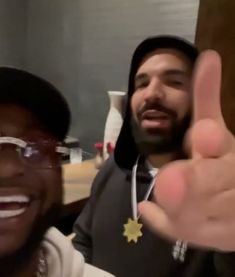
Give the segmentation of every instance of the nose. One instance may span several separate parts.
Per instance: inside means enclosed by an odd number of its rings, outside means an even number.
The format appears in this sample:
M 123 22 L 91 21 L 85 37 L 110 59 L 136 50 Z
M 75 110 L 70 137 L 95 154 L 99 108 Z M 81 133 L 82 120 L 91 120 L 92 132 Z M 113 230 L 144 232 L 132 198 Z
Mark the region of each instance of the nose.
M 0 179 L 3 178 L 8 178 L 15 177 L 19 175 L 22 175 L 24 171 L 24 167 L 20 159 L 19 155 L 16 150 L 13 149 L 3 150 L 0 149 Z
M 163 85 L 161 79 L 159 77 L 155 77 L 151 79 L 151 81 L 146 89 L 145 97 L 145 101 L 149 102 L 158 100 L 159 101 L 163 100 L 165 97 L 165 93 Z

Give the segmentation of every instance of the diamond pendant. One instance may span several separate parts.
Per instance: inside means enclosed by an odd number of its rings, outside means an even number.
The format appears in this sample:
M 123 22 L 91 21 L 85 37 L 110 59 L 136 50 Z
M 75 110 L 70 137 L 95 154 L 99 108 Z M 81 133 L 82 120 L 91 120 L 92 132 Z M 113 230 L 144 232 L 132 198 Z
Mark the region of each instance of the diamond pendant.
M 180 261 L 180 262 L 184 262 L 186 254 L 187 248 L 187 243 L 183 241 L 179 240 L 177 240 L 172 250 L 172 255 L 174 259 Z
M 128 222 L 127 223 L 122 226 L 124 226 L 124 230 L 123 235 L 124 236 L 127 238 L 127 242 L 129 243 L 133 240 L 136 244 L 138 240 L 142 235 L 143 235 L 141 231 L 143 224 L 138 223 L 138 221 L 130 218 L 128 218 Z

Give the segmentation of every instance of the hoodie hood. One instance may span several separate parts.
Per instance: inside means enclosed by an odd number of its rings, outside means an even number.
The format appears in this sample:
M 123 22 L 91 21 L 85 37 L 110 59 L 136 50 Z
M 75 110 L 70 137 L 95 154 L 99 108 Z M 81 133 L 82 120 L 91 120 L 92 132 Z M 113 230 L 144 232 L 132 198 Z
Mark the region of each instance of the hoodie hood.
M 193 64 L 194 64 L 198 56 L 198 51 L 196 47 L 188 41 L 178 37 L 174 36 L 166 35 L 161 35 L 163 36 L 150 37 L 140 43 L 135 50 L 132 58 L 129 76 L 127 99 L 126 109 L 122 127 L 117 141 L 114 153 L 114 158 L 117 164 L 120 168 L 127 169 L 132 169 L 133 166 L 139 154 L 133 135 L 132 136 L 131 118 L 130 99 L 133 94 L 134 90 L 134 79 L 137 71 L 141 63 L 146 55 L 158 49 L 163 48 L 170 48 L 175 49 L 181 52 L 191 60 Z
M 48 231 L 44 238 L 42 247 L 45 255 L 47 267 L 47 276 L 52 277 L 112 277 L 113 275 L 106 272 L 91 265 L 85 263 L 82 254 L 76 250 L 74 248 L 70 240 L 57 230 L 56 228 L 52 227 Z

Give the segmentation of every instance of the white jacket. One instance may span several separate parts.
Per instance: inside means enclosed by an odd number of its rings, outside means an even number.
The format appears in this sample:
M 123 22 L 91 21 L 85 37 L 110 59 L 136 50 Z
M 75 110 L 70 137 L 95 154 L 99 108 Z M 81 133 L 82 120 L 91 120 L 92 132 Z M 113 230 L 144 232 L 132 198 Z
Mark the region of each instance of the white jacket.
M 48 269 L 48 277 L 109 277 L 114 276 L 104 271 L 85 263 L 82 255 L 76 250 L 74 248 L 70 240 L 61 233 L 55 228 L 51 227 L 47 233 L 43 241 L 43 247 L 45 251 L 46 258 Z

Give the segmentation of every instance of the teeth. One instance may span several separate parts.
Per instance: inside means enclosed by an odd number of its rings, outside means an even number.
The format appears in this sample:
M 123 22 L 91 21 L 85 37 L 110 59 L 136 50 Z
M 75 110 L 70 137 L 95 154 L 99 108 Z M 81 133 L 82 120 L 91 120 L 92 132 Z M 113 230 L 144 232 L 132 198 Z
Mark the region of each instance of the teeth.
M 14 210 L 0 210 L 0 218 L 9 218 L 17 216 L 25 212 L 26 208 L 20 208 L 22 209 Z
M 150 115 L 145 115 L 144 118 L 149 119 L 166 119 L 169 118 L 165 115 L 158 115 L 150 114 L 152 115 L 148 114 Z
M 156 116 L 158 115 L 154 116 L 155 115 L 151 116 L 148 116 L 148 118 L 153 119 L 164 119 L 168 117 L 164 116 Z
M 0 196 L 0 203 L 13 203 L 11 202 L 20 203 L 28 203 L 29 201 L 29 197 L 28 197 L 24 195 L 13 195 L 11 196 Z

